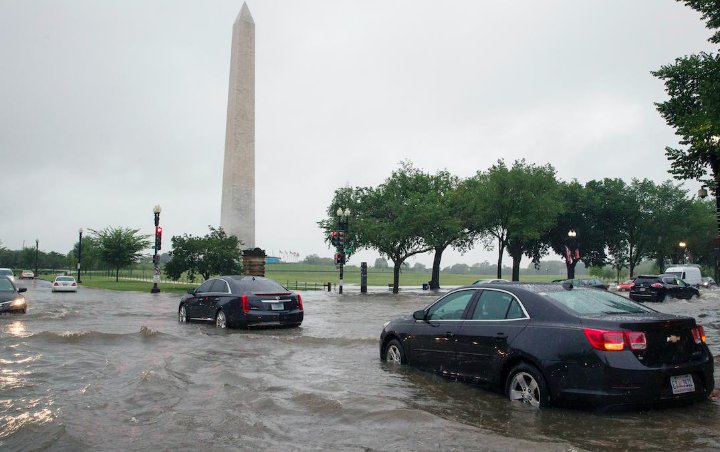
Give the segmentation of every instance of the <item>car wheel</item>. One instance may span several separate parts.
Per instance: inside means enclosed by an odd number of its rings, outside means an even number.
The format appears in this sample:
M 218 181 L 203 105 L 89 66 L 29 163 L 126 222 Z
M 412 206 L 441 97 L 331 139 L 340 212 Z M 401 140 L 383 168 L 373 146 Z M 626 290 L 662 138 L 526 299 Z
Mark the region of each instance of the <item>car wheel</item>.
M 386 344 L 383 356 L 384 356 L 384 361 L 391 363 L 398 364 L 404 364 L 407 362 L 404 353 L 401 343 L 396 339 L 392 339 Z
M 545 407 L 550 405 L 550 395 L 544 378 L 537 368 L 531 365 L 523 363 L 513 368 L 508 375 L 506 382 L 506 394 L 511 401 L 517 401 L 528 404 L 536 408 Z
M 216 327 L 219 328 L 223 329 L 227 328 L 227 321 L 226 317 L 224 313 L 221 308 L 221 310 L 219 310 L 216 316 L 215 323 Z
M 700 298 L 700 294 L 698 293 L 694 293 L 689 297 L 690 301 L 696 301 Z
M 186 309 L 185 305 L 181 305 L 179 309 L 178 316 L 178 321 L 181 323 L 187 323 L 188 321 L 187 315 L 186 313 Z

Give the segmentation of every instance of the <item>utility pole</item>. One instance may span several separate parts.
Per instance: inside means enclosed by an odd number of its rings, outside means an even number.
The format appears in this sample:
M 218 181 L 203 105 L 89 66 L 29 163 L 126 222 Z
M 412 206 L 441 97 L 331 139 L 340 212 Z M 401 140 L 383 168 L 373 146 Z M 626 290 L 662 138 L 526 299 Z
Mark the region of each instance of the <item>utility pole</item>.
M 161 211 L 161 207 L 157 204 L 153 210 L 154 215 L 155 233 L 154 253 L 153 260 L 154 267 L 153 278 L 153 286 L 150 292 L 153 293 L 159 293 L 160 291 L 158 284 L 160 281 L 160 273 L 158 252 L 161 248 L 162 228 L 159 224 L 159 219 Z
M 350 209 L 348 208 L 343 209 L 339 207 L 336 212 L 338 219 L 338 231 L 333 233 L 334 243 L 336 247 L 335 262 L 339 269 L 339 286 L 338 293 L 342 295 L 343 291 L 344 265 L 346 261 L 346 248 L 345 248 L 348 232 Z

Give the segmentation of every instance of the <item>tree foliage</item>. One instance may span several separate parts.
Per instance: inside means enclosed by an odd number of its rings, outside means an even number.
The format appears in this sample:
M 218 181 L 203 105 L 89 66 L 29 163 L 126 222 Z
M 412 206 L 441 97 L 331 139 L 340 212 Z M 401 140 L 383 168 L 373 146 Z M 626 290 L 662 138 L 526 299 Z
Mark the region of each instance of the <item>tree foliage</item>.
M 119 227 L 117 228 L 108 227 L 101 230 L 90 230 L 96 240 L 101 259 L 111 268 L 115 269 L 116 277 L 116 281 L 118 281 L 120 268 L 125 268 L 137 262 L 142 256 L 142 251 L 150 246 L 149 235 L 143 235 L 139 233 L 139 229 L 135 229 Z
M 173 280 L 178 280 L 184 272 L 192 282 L 199 273 L 206 281 L 213 275 L 225 275 L 240 274 L 242 270 L 242 260 L 241 243 L 235 235 L 228 236 L 222 228 L 215 228 L 209 226 L 210 233 L 202 237 L 195 237 L 189 234 L 171 237 L 172 249 L 169 260 L 164 269 L 166 274 Z

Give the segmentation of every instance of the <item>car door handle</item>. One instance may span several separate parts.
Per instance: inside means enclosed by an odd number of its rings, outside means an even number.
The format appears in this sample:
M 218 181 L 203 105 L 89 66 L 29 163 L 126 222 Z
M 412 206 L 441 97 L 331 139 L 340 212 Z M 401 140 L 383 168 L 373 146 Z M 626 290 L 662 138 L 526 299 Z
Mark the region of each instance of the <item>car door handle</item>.
M 450 331 L 449 331 L 447 332 L 446 333 L 446 337 L 454 337 L 455 335 L 456 334 Z

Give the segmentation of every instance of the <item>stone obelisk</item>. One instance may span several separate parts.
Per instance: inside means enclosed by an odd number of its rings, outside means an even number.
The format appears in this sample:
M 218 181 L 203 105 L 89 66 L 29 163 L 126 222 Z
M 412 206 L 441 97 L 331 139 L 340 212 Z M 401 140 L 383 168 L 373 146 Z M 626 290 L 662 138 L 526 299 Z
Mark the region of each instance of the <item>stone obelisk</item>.
M 238 236 L 244 249 L 255 248 L 255 23 L 245 2 L 233 26 L 225 146 L 222 193 L 221 216 L 220 224 L 227 234 Z

